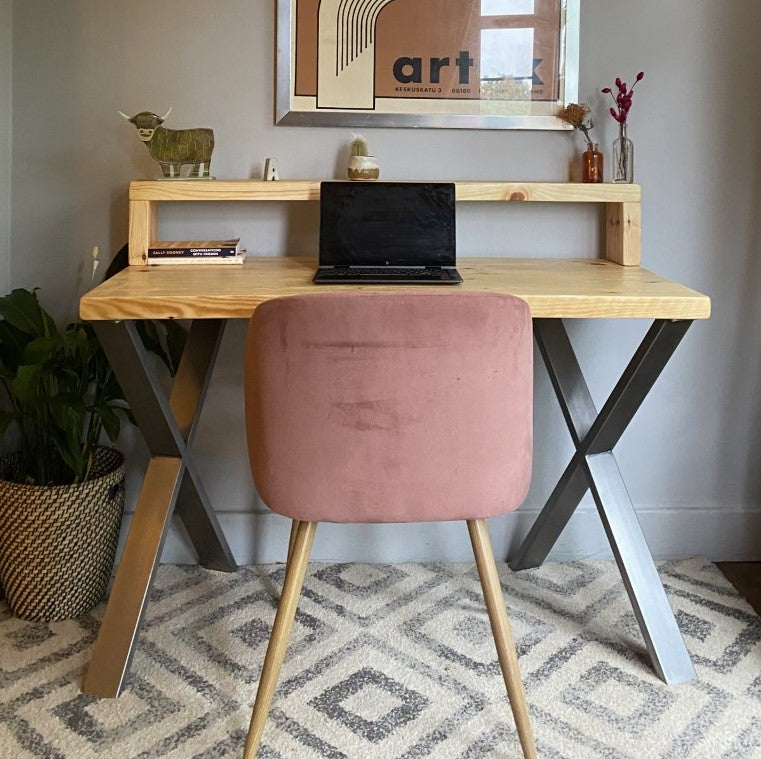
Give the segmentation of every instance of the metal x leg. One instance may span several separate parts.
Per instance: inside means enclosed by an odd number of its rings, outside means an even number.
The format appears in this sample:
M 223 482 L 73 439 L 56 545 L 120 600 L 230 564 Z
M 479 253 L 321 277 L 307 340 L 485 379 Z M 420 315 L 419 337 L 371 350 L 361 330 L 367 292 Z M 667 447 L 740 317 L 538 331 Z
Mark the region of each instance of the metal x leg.
M 165 396 L 147 359 L 146 353 L 133 322 L 93 322 L 94 327 L 135 416 L 151 456 L 111 593 L 83 685 L 83 693 L 103 697 L 117 697 L 123 687 L 144 615 L 154 575 L 175 506 L 198 553 L 201 564 L 211 569 L 234 571 L 238 568 L 189 454 L 224 328 L 224 320 L 199 320 L 193 322 L 169 398 Z
M 561 319 L 536 319 L 534 323 L 534 334 L 576 448 L 575 453 L 511 564 L 514 571 L 537 566 L 543 562 L 588 489 L 592 494 L 623 579 L 656 673 L 670 685 L 694 679 L 695 672 L 661 582 L 612 450 L 688 329 L 692 321 L 659 320 L 654 322 L 601 411 L 597 412 Z

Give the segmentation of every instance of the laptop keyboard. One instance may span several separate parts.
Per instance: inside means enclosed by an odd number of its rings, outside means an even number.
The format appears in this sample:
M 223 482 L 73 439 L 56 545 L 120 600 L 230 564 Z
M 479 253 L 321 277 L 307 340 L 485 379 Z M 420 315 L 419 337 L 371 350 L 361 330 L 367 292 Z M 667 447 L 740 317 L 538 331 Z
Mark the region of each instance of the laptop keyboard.
M 333 267 L 327 270 L 323 269 L 322 272 L 329 272 L 329 276 L 352 278 L 363 277 L 375 277 L 401 279 L 428 280 L 448 280 L 459 279 L 454 270 L 430 268 L 387 267 L 362 267 L 361 269 L 349 267 Z

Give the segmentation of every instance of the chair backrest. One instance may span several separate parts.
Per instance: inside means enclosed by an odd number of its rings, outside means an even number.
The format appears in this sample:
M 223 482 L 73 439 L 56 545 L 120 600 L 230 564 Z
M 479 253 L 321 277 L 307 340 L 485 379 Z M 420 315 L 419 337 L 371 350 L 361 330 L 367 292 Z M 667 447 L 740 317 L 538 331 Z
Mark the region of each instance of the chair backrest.
M 525 302 L 509 295 L 438 290 L 429 292 L 339 292 L 279 298 L 267 301 L 255 310 L 249 326 L 245 365 L 245 391 L 248 443 L 254 481 L 261 498 L 272 510 L 297 520 L 339 522 L 410 522 L 484 518 L 516 509 L 525 497 L 531 477 L 533 344 L 530 312 Z

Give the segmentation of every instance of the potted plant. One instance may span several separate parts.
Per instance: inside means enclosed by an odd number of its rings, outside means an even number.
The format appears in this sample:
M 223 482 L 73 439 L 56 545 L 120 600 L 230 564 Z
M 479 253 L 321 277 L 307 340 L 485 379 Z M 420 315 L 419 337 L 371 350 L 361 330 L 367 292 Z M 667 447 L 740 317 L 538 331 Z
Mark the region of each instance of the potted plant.
M 599 149 L 598 143 L 594 143 L 590 134 L 595 125 L 591 118 L 589 105 L 582 103 L 569 103 L 556 114 L 559 119 L 582 133 L 588 147 L 582 155 L 581 172 L 582 183 L 603 183 L 603 156 Z
M 378 162 L 375 156 L 369 155 L 368 150 L 368 145 L 366 139 L 360 135 L 356 135 L 351 143 L 348 167 L 348 179 L 356 181 L 373 181 L 378 179 L 380 174 Z
M 12 612 L 25 619 L 50 620 L 77 617 L 97 604 L 105 593 L 113 567 L 124 501 L 124 460 L 120 451 L 100 445 L 103 432 L 112 443 L 118 438 L 122 415 L 130 416 L 120 388 L 90 324 L 74 322 L 61 331 L 39 303 L 36 293 L 18 288 L 0 299 L 0 380 L 6 392 L 6 409 L 0 412 L 0 433 L 15 434 L 14 452 L 0 458 L 0 583 Z
M 613 142 L 613 181 L 617 183 L 634 183 L 634 149 L 633 142 L 627 137 L 627 130 L 628 116 L 632 106 L 634 88 L 646 75 L 641 71 L 635 76 L 635 82 L 629 87 L 618 76 L 615 81 L 617 95 L 613 94 L 612 88 L 606 87 L 600 91 L 611 96 L 615 106 L 609 109 L 610 114 L 619 126 L 619 137 Z

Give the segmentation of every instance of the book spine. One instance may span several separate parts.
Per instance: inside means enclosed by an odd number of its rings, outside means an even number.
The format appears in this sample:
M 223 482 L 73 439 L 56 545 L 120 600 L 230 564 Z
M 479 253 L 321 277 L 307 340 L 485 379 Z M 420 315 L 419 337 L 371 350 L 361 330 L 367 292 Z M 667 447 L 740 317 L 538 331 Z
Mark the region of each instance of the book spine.
M 225 247 L 223 248 L 176 248 L 172 249 L 162 248 L 148 248 L 148 258 L 188 258 L 221 257 L 234 256 L 239 254 L 239 250 L 234 247 Z
M 170 265 L 174 264 L 183 265 L 199 265 L 208 264 L 212 265 L 231 264 L 241 264 L 245 261 L 245 256 L 222 256 L 208 257 L 148 257 L 148 265 Z

